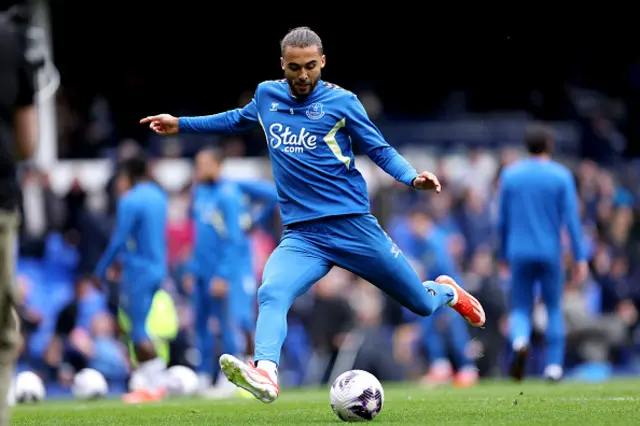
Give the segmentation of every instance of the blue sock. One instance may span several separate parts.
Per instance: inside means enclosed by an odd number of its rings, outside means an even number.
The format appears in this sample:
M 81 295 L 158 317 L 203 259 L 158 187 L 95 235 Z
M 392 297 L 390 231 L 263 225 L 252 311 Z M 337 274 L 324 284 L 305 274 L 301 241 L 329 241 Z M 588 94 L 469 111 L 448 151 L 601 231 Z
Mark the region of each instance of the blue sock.
M 564 363 L 565 341 L 565 331 L 563 314 L 560 307 L 547 307 L 548 317 L 548 323 L 546 333 L 546 365 L 557 365 L 562 366 Z
M 510 330 L 511 337 L 512 349 L 517 351 L 529 345 L 532 327 L 530 317 L 528 312 L 525 312 L 521 309 L 513 309 L 511 315 L 511 332 Z
M 450 286 L 437 283 L 434 281 L 426 281 L 422 283 L 426 290 L 428 295 L 431 299 L 430 303 L 433 308 L 433 312 L 434 312 L 441 307 L 450 303 L 454 298 L 454 289 Z

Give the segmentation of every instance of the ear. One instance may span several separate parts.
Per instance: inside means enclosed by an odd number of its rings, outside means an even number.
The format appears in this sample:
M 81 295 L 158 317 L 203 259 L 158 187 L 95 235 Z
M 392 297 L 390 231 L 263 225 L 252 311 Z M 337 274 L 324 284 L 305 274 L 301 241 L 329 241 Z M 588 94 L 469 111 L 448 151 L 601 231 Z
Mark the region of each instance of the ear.
M 281 57 L 281 67 L 283 71 L 285 69 L 285 65 L 284 58 Z
M 322 55 L 321 60 L 321 68 L 325 68 L 324 67 L 326 64 L 326 56 L 324 55 Z

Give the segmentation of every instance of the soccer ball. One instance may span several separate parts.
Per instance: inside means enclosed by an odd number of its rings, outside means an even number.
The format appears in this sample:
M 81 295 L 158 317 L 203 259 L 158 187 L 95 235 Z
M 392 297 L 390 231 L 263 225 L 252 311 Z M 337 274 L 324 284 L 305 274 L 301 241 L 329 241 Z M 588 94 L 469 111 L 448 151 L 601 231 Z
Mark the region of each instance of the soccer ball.
M 337 378 L 332 385 L 330 392 L 330 400 L 331 406 L 335 414 L 342 420 L 346 422 L 361 421 L 369 421 L 376 417 L 380 412 L 383 406 L 384 400 L 384 392 L 382 386 L 376 377 L 370 373 L 360 370 L 352 370 L 344 373 Z
M 14 393 L 15 391 L 15 398 L 18 403 L 36 403 L 44 400 L 46 395 L 44 384 L 41 378 L 31 371 L 20 372 L 17 376 L 16 375 Z
M 72 388 L 72 392 L 75 398 L 83 400 L 97 399 L 105 397 L 108 393 L 109 389 L 108 384 L 104 376 L 97 370 L 89 368 L 86 368 L 79 371 L 74 377 Z
M 186 396 L 193 395 L 198 389 L 199 382 L 198 377 L 194 371 L 186 366 L 177 365 L 171 367 L 167 370 L 168 390 L 169 394 L 173 396 Z

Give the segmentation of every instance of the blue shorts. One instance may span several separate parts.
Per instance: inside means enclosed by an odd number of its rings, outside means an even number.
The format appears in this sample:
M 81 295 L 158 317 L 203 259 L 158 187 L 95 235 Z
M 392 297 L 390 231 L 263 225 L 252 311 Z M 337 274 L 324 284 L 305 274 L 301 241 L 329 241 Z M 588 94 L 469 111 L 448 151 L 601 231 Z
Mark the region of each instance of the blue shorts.
M 130 337 L 134 344 L 138 344 L 142 342 L 151 340 L 147 333 L 146 326 L 147 319 L 152 307 L 154 297 L 156 293 L 161 287 L 161 281 L 144 282 L 142 279 L 129 284 L 121 286 L 119 300 L 119 305 L 122 310 L 127 316 L 131 324 Z
M 425 289 L 420 279 L 401 251 L 379 225 L 377 219 L 369 214 L 361 214 L 326 218 L 287 226 L 279 244 L 268 260 L 263 275 L 263 283 L 259 290 L 259 304 L 274 301 L 291 304 L 297 297 L 305 293 L 313 284 L 326 275 L 333 266 L 338 266 L 363 278 L 382 290 L 406 307 L 419 315 L 429 315 L 433 308 L 425 296 Z

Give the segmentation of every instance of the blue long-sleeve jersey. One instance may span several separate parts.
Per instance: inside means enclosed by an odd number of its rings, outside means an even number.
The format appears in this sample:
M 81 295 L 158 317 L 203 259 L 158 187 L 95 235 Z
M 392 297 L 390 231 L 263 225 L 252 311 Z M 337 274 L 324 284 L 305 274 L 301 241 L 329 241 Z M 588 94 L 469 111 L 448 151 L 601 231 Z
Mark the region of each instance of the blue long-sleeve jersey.
M 565 227 L 570 235 L 574 257 L 578 261 L 586 260 L 579 214 L 576 186 L 571 172 L 565 167 L 551 160 L 528 158 L 508 167 L 504 170 L 501 176 L 499 195 L 498 240 L 500 245 L 499 250 L 501 257 L 507 260 L 550 261 L 559 262 L 562 254 L 561 233 Z
M 123 270 L 123 283 L 134 285 L 137 281 L 144 280 L 160 281 L 167 276 L 167 250 L 166 231 L 168 199 L 166 193 L 156 184 L 152 182 L 144 182 L 136 185 L 118 201 L 115 229 L 107 248 L 96 268 L 96 274 L 100 277 L 104 277 L 107 269 L 113 262 L 117 256 L 121 254 Z
M 274 185 L 269 182 L 220 181 L 216 183 L 199 184 L 194 191 L 192 211 L 195 220 L 196 232 L 194 250 L 189 268 L 191 272 L 204 279 L 218 277 L 226 279 L 242 279 L 245 273 L 252 271 L 253 263 L 251 243 L 248 232 L 254 225 L 262 222 L 272 213 L 277 203 L 277 193 Z M 252 208 L 259 203 L 257 211 Z
M 287 81 L 265 81 L 257 87 L 253 100 L 243 108 L 203 117 L 179 117 L 179 132 L 230 133 L 247 130 L 259 124 L 263 127 L 269 149 L 283 225 L 331 216 L 369 213 L 370 209 L 368 194 L 365 180 L 356 168 L 351 141 L 355 139 L 375 163 L 397 180 L 410 186 L 417 175 L 416 170 L 386 142 L 378 129 L 370 120 L 363 106 L 354 94 L 330 83 L 320 81 L 315 89 L 307 98 L 297 99 L 290 92 Z

